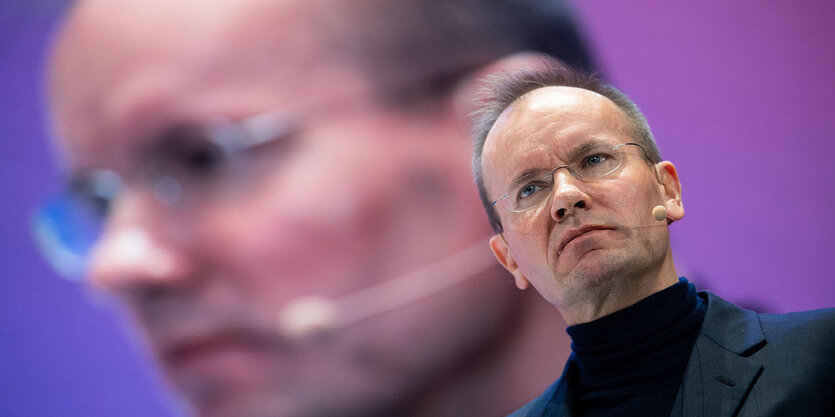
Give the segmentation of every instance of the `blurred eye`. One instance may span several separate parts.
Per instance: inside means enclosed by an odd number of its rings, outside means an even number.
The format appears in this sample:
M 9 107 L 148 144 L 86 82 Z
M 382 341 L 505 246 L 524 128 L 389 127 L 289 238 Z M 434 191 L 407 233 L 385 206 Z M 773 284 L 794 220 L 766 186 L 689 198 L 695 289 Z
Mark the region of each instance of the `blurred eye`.
M 234 158 L 232 146 L 236 143 L 236 139 L 227 134 L 219 135 L 208 128 L 180 128 L 169 133 L 159 144 L 152 154 L 153 168 L 158 176 L 176 178 L 178 182 L 194 182 L 205 181 L 221 174 Z
M 148 178 L 159 200 L 172 205 L 184 197 L 194 200 L 211 195 L 222 195 L 239 190 L 264 169 L 275 168 L 281 158 L 286 156 L 293 130 L 286 124 L 272 117 L 258 116 L 241 122 L 219 120 L 209 123 L 176 125 L 157 135 L 157 140 L 149 146 L 143 159 Z M 255 158 L 259 155 L 271 157 Z
M 179 150 L 179 154 L 176 158 L 180 167 L 187 172 L 199 175 L 205 175 L 215 173 L 223 169 L 230 159 L 226 152 L 219 146 L 211 142 L 203 141 L 190 143 L 187 147 Z
M 72 182 L 70 189 L 76 210 L 80 210 L 78 214 L 87 217 L 99 219 L 106 218 L 110 212 L 113 204 L 122 186 L 120 178 L 113 172 L 106 170 L 98 170 Z
M 111 210 L 113 200 L 114 199 L 99 195 L 84 193 L 86 194 L 80 194 L 75 196 L 79 209 L 83 210 L 83 215 L 92 217 L 93 218 L 105 218 Z

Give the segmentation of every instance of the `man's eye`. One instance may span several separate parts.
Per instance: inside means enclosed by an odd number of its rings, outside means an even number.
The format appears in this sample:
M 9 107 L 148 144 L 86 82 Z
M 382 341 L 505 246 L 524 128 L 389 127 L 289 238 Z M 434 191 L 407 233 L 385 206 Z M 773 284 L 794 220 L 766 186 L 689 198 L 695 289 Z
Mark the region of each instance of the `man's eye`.
M 184 180 L 202 181 L 207 177 L 219 174 L 226 168 L 232 158 L 233 149 L 228 145 L 237 143 L 237 137 L 225 130 L 218 130 L 211 127 L 197 127 L 189 125 L 175 127 L 160 136 L 160 140 L 150 149 L 147 157 L 155 174 Z
M 89 219 L 102 219 L 107 217 L 118 194 L 121 190 L 122 184 L 120 177 L 111 171 L 105 170 L 98 170 L 73 182 L 70 188 L 71 194 L 74 201 L 74 208 L 81 211 L 76 213 L 77 217 L 81 217 Z
M 517 195 L 517 199 L 520 200 L 524 199 L 529 198 L 536 193 L 542 190 L 543 187 L 538 185 L 532 184 L 527 184 L 520 189 Z
M 196 180 L 202 177 L 218 174 L 224 169 L 229 162 L 230 158 L 229 152 L 217 144 L 210 141 L 202 140 L 181 143 L 169 150 L 170 154 L 161 158 L 169 160 L 167 169 L 172 170 L 171 174 L 177 175 L 189 177 Z
M 208 174 L 220 170 L 227 161 L 228 157 L 220 147 L 205 143 L 200 146 L 196 146 L 188 151 L 183 155 L 181 155 L 181 162 L 185 168 L 192 172 Z
M 83 207 L 86 212 L 85 214 L 98 218 L 105 218 L 109 213 L 113 203 L 112 199 L 105 196 L 90 194 L 85 194 L 77 198 L 80 203 L 80 207 Z
M 581 163 L 581 167 L 593 167 L 601 164 L 605 162 L 608 158 L 608 156 L 601 154 L 594 154 L 584 158 Z

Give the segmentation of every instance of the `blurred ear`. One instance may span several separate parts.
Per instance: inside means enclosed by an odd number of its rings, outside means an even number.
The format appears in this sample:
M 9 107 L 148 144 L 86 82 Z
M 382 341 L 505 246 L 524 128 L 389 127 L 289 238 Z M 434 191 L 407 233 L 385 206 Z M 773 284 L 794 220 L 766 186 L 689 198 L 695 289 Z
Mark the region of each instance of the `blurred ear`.
M 516 285 L 520 290 L 524 290 L 528 288 L 530 284 L 526 277 L 523 275 L 515 261 L 504 238 L 500 233 L 492 237 L 489 242 L 491 250 L 501 265 L 513 275 Z
M 469 126 L 468 116 L 476 109 L 476 98 L 478 90 L 489 85 L 486 79 L 489 75 L 500 74 L 510 72 L 523 68 L 530 68 L 549 56 L 533 52 L 520 52 L 515 54 L 502 57 L 487 64 L 470 73 L 460 81 L 454 93 L 453 100 L 453 104 L 458 121 L 460 126 Z
M 684 215 L 684 210 L 681 195 L 681 185 L 677 171 L 673 163 L 668 161 L 662 161 L 655 165 L 658 179 L 664 199 L 664 205 L 667 210 L 667 216 L 671 219 L 677 221 L 682 219 Z

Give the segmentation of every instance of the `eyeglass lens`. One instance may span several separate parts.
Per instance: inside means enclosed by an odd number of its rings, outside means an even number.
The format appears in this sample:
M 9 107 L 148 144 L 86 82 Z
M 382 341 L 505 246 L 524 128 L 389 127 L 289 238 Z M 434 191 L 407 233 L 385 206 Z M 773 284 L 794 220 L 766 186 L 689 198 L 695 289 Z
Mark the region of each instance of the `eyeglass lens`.
M 210 195 L 231 187 L 220 183 L 230 181 L 230 171 L 248 142 L 241 137 L 246 133 L 228 123 L 203 128 L 181 127 L 170 131 L 143 152 L 140 173 L 151 190 L 157 202 L 165 206 L 182 205 L 185 198 L 204 201 Z M 48 260 L 61 275 L 71 279 L 80 279 L 86 268 L 86 262 L 90 252 L 103 231 L 113 207 L 124 185 L 124 179 L 111 170 L 95 170 L 86 173 L 73 180 L 64 192 L 48 200 L 35 212 L 33 230 L 37 242 Z
M 565 168 L 576 178 L 583 181 L 600 179 L 610 174 L 619 168 L 623 161 L 623 154 L 622 145 L 613 146 L 606 144 L 598 144 L 585 149 L 570 160 L 568 164 L 559 166 L 549 171 L 535 173 L 516 183 L 509 189 L 507 197 L 502 199 L 502 203 L 510 210 L 517 212 L 525 211 L 538 206 L 550 196 L 553 190 L 554 176 L 559 169 Z

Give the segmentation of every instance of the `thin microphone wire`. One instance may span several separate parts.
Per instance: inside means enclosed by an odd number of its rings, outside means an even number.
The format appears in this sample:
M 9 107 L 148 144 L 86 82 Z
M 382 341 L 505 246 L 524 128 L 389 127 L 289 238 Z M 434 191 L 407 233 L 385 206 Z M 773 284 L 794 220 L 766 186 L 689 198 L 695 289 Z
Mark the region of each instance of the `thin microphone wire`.
M 496 264 L 488 249 L 488 240 L 481 240 L 476 243 L 446 258 L 417 270 L 379 283 L 357 291 L 336 300 L 319 297 L 304 297 L 294 300 L 286 305 L 279 314 L 279 329 L 286 335 L 296 338 L 302 338 L 314 333 L 344 328 L 368 319 L 405 306 L 440 292 L 473 277 Z
M 407 305 L 460 283 L 495 265 L 494 258 L 489 253 L 487 240 L 479 242 L 440 261 L 422 268 L 353 293 L 336 301 L 345 313 L 340 318 L 340 324 L 344 326 L 350 325 L 370 317 Z
M 348 327 L 365 320 L 408 305 L 435 294 L 469 279 L 486 270 L 496 264 L 487 249 L 489 240 L 482 240 L 446 258 L 417 270 L 362 289 L 335 300 L 317 296 L 302 297 L 292 301 L 283 307 L 279 314 L 279 330 L 288 337 L 302 339 L 314 334 Z M 660 205 L 653 208 L 652 217 L 659 222 L 666 220 L 666 224 L 654 224 L 634 227 L 630 229 L 642 229 L 669 225 L 674 220 L 667 216 L 666 208 Z

